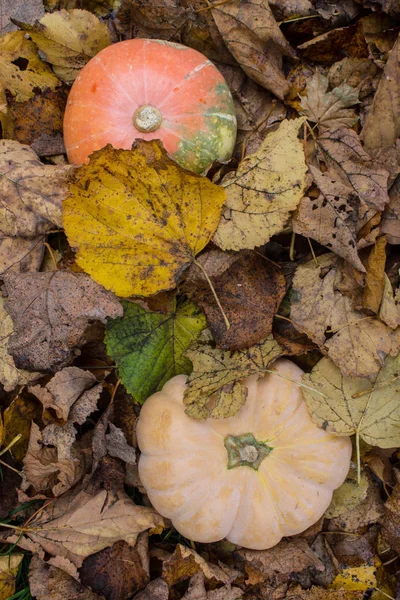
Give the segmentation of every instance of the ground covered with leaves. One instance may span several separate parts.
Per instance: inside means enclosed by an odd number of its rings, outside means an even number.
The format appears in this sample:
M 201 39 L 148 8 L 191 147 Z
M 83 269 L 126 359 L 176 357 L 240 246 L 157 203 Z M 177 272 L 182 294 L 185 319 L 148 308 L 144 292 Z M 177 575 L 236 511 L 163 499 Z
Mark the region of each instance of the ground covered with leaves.
M 0 310 L 0 600 L 130 600 L 348 600 L 400 598 L 400 247 L 400 2 L 396 0 L 248 0 L 194 0 L 2 0 L 0 11 L 0 270 L 2 285 Z M 233 417 L 247 401 L 243 378 L 273 370 L 273 360 L 288 356 L 304 370 L 302 393 L 316 425 L 354 441 L 350 473 L 322 518 L 314 526 L 268 550 L 248 550 L 224 541 L 204 545 L 185 539 L 153 509 L 138 476 L 135 428 L 142 403 L 174 375 L 189 375 L 184 401 L 187 414 L 196 419 Z M 62 121 L 70 86 L 90 59 L 112 43 L 136 37 L 177 41 L 202 52 L 220 68 L 232 92 L 238 120 L 238 138 L 231 162 L 213 166 L 205 177 L 187 172 L 170 159 L 160 143 L 138 141 L 130 151 L 107 147 L 93 155 L 88 165 L 77 167 L 68 164 L 63 143 Z M 121 218 L 121 202 L 130 219 Z

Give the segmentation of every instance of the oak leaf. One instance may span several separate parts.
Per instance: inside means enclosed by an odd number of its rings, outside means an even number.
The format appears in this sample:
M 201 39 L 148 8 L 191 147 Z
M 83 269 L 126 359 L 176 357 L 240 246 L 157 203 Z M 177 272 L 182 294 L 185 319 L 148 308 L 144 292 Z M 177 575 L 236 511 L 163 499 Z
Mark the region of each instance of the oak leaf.
M 289 88 L 289 84 L 285 79 L 282 69 L 282 55 L 293 57 L 294 53 L 281 31 L 266 0 L 253 0 L 245 3 L 235 0 L 226 4 L 211 8 L 214 20 L 228 48 L 248 76 L 258 83 L 272 92 L 282 100 Z
M 251 249 L 265 243 L 275 234 L 280 232 L 289 218 L 291 212 L 297 208 L 304 192 L 306 167 L 302 143 L 298 138 L 299 127 L 304 122 L 302 118 L 289 121 L 284 119 L 277 130 L 268 135 L 257 152 L 246 157 L 240 164 L 236 172 L 228 174 L 223 180 L 221 185 L 226 189 L 227 197 L 223 214 L 214 238 L 215 243 L 223 250 Z
M 137 140 L 132 151 L 113 149 L 110 145 L 93 154 L 89 164 L 78 168 L 75 175 L 75 181 L 71 186 L 71 195 L 64 203 L 64 226 L 71 245 L 78 249 L 76 262 L 97 281 L 120 296 L 142 295 L 146 296 L 175 287 L 178 278 L 183 269 L 193 262 L 197 253 L 205 247 L 216 229 L 225 197 L 225 191 L 205 178 L 185 171 L 169 158 L 159 142 Z
M 48 13 L 33 25 L 13 19 L 13 22 L 29 33 L 31 37 L 38 47 L 43 58 L 52 65 L 54 73 L 65 83 L 72 83 L 78 75 L 84 65 L 101 50 L 111 44 L 111 37 L 106 24 L 101 22 L 98 18 L 87 10 L 74 9 L 69 11 L 65 10 Z
M 239 381 L 255 373 L 265 373 L 270 364 L 283 354 L 283 350 L 270 335 L 267 339 L 245 350 L 227 351 L 213 348 L 211 344 L 202 343 L 194 346 L 186 353 L 193 364 L 193 371 L 188 379 L 185 391 L 184 401 L 187 415 L 196 418 L 220 418 L 234 416 L 244 404 L 247 397 L 247 390 Z
M 122 307 L 116 298 L 84 274 L 58 271 L 58 272 L 16 274 L 10 273 L 3 277 L 8 295 L 7 308 L 14 322 L 14 333 L 10 339 L 8 347 L 18 367 L 48 371 L 57 370 L 71 362 L 77 351 L 77 347 L 84 342 L 84 333 L 90 319 L 104 321 L 107 316 L 116 317 L 122 315 Z
M 26 38 L 23 31 L 14 31 L 7 34 L 0 39 L 0 84 L 13 95 L 17 101 L 23 101 L 27 100 L 33 96 L 36 88 L 43 90 L 47 88 L 54 89 L 61 84 L 48 65 L 41 61 L 38 55 L 36 45 L 31 41 Z M 18 60 L 24 61 L 26 68 L 22 69 L 14 63 Z
M 108 353 L 116 363 L 123 384 L 136 401 L 143 403 L 151 394 L 159 390 L 172 376 L 180 374 L 189 374 L 191 370 L 191 364 L 184 352 L 196 341 L 201 331 L 206 325 L 204 316 L 193 303 L 188 301 L 176 305 L 175 301 L 168 314 L 147 311 L 136 303 L 124 303 L 124 313 L 123 318 L 108 322 L 105 340 Z
M 383 366 L 372 383 L 366 378 L 347 377 L 343 375 L 338 367 L 328 358 L 321 359 L 309 374 L 303 375 L 303 380 L 309 387 L 303 389 L 303 394 L 313 420 L 320 426 L 338 435 L 351 435 L 355 434 L 369 444 L 383 448 L 397 447 L 400 443 L 400 406 L 398 400 L 400 385 L 399 371 L 400 367 L 400 354 L 396 357 L 387 357 Z

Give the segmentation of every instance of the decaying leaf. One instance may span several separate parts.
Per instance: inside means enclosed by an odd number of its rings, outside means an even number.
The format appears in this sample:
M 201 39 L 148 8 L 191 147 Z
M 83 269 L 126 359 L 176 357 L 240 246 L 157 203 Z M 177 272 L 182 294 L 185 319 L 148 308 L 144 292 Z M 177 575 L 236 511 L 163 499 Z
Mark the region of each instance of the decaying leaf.
M 385 280 L 386 250 L 386 236 L 380 236 L 371 250 L 367 260 L 366 269 L 365 287 L 363 291 L 363 309 L 377 314 L 381 305 L 384 290 Z
M 362 600 L 364 596 L 364 591 L 358 590 L 328 590 L 321 587 L 314 586 L 309 589 L 302 589 L 300 585 L 298 585 L 290 589 L 287 595 L 285 596 L 286 600 Z
M 0 15 L 0 35 L 3 36 L 11 31 L 16 29 L 16 26 L 10 21 L 10 17 L 15 18 L 23 18 L 30 22 L 40 18 L 44 15 L 44 11 L 43 0 L 30 0 L 28 4 L 25 0 L 3 0 L 2 5 L 2 9 Z
M 29 581 L 30 591 L 37 600 L 63 600 L 75 598 L 79 598 L 79 600 L 104 600 L 104 596 L 99 596 L 63 570 L 43 561 L 35 554 L 30 562 Z
M 83 342 L 83 338 L 89 319 L 104 321 L 107 315 L 113 318 L 122 315 L 122 307 L 112 293 L 106 291 L 84 274 L 67 272 L 47 272 L 49 273 L 16 274 L 10 273 L 4 276 L 8 297 L 7 307 L 14 322 L 14 332 L 9 342 L 9 349 L 17 365 L 23 368 L 36 369 L 46 372 L 59 369 L 69 363 L 76 354 L 78 345 Z
M 320 131 L 327 129 L 343 126 L 351 127 L 357 122 L 358 118 L 354 111 L 351 107 L 359 103 L 358 90 L 346 83 L 344 83 L 328 92 L 329 81 L 327 77 L 317 70 L 307 85 L 306 89 L 307 95 L 301 98 L 300 102 L 302 109 L 301 114 L 305 115 L 309 121 L 318 125 Z
M 338 288 L 341 272 L 335 256 L 329 254 L 318 257 L 318 266 L 312 261 L 298 267 L 293 280 L 293 289 L 291 305 L 291 320 L 316 343 L 322 348 L 346 376 L 365 377 L 373 380 L 380 370 L 387 355 L 397 355 L 399 342 L 392 330 L 379 320 L 353 308 L 351 299 L 340 292 Z
M 399 172 L 399 151 L 396 147 L 396 142 L 400 136 L 400 43 L 398 39 L 392 50 L 383 72 L 372 106 L 367 115 L 361 136 L 364 143 L 365 150 L 374 158 L 384 165 L 386 169 L 394 176 Z
M 14 595 L 16 584 L 16 579 L 20 564 L 23 558 L 23 554 L 14 553 L 9 556 L 5 555 L 0 556 L 0 600 L 7 600 Z
M 35 272 L 39 271 L 43 258 L 45 237 L 41 235 L 33 238 L 19 238 L 8 237 L 0 238 L 0 272 L 1 276 L 8 272 L 24 273 L 27 272 Z
M 64 494 L 40 512 L 30 523 L 24 532 L 33 542 L 50 554 L 66 558 L 77 567 L 81 566 L 84 558 L 107 547 L 120 540 L 124 540 L 134 546 L 139 533 L 148 529 L 163 526 L 164 520 L 153 509 L 142 506 L 136 506 L 128 496 L 122 490 L 116 491 L 101 489 L 97 490 L 78 486 Z M 20 543 L 17 536 L 8 539 Z
M 388 277 L 385 272 L 384 277 L 383 294 L 378 316 L 385 323 L 392 329 L 395 330 L 400 326 L 400 290 L 396 290 L 396 295 L 394 297 L 392 285 Z
M 225 191 L 205 178 L 190 173 L 182 169 L 168 157 L 159 142 L 138 140 L 132 151 L 116 150 L 109 146 L 93 154 L 89 165 L 82 166 L 76 172 L 75 181 L 71 186 L 71 195 L 64 203 L 64 225 L 71 245 L 78 249 L 77 263 L 97 281 L 121 296 L 140 295 L 146 296 L 175 287 L 176 281 L 183 269 L 193 262 L 195 256 L 209 241 L 217 226 L 222 206 L 225 200 Z
M 58 78 L 67 83 L 72 83 L 78 75 L 81 68 L 96 54 L 111 43 L 111 38 L 107 26 L 94 15 L 86 10 L 75 9 L 70 11 L 63 10 L 52 13 L 48 13 L 33 25 L 15 20 L 14 22 L 26 31 L 37 45 L 44 59 L 52 65 L 54 72 Z
M 208 283 L 199 267 L 195 264 L 191 268 L 182 290 L 197 302 L 205 312 L 208 325 L 219 348 L 234 350 L 254 345 L 267 337 L 272 331 L 273 318 L 286 292 L 285 278 L 282 272 L 271 264 L 263 255 L 254 252 L 226 253 L 216 250 L 211 250 L 202 254 L 198 260 L 212 282 L 217 295 L 230 324 L 227 330 L 222 314 Z M 221 263 L 226 256 L 224 268 L 214 264 L 219 258 Z
M 235 173 L 230 173 L 224 178 L 222 185 L 226 190 L 227 198 L 221 220 L 214 238 L 215 243 L 224 250 L 250 249 L 265 243 L 275 234 L 281 231 L 289 217 L 290 213 L 296 209 L 303 195 L 305 187 L 305 177 L 306 169 L 302 142 L 297 138 L 302 119 L 284 120 L 276 131 L 269 134 L 262 145 L 256 153 L 248 156 L 241 162 Z
M 4 412 L 3 418 L 4 420 L 4 445 L 10 444 L 16 436 L 20 435 L 21 437 L 12 447 L 10 451 L 12 455 L 18 462 L 22 462 L 28 448 L 31 427 L 34 418 L 40 418 L 40 405 L 31 398 L 23 396 L 17 396 L 11 403 L 9 407 Z
M 390 189 L 389 194 L 389 203 L 385 209 L 382 219 L 381 228 L 382 233 L 386 234 L 388 243 L 395 244 L 400 244 L 400 179 L 398 177 Z
M 169 589 L 167 583 L 160 578 L 157 578 L 150 582 L 143 591 L 140 592 L 135 596 L 135 600 L 169 600 Z
M 293 51 L 277 25 L 267 0 L 253 0 L 243 3 L 238 0 L 233 1 L 217 7 L 212 7 L 212 14 L 216 24 L 227 46 L 246 74 L 259 84 L 273 92 L 278 98 L 283 99 L 289 88 L 282 71 L 282 55 L 293 57 Z
M 324 513 L 327 518 L 335 518 L 352 509 L 365 499 L 367 495 L 369 485 L 369 481 L 365 474 L 361 471 L 359 483 L 357 480 L 357 473 L 351 469 L 344 483 L 334 491 L 331 503 L 328 508 Z
M 361 203 L 360 218 L 364 215 L 368 207 L 382 211 L 389 200 L 387 192 L 388 172 L 375 161 L 365 152 L 357 135 L 352 129 L 342 127 L 335 130 L 330 130 L 322 134 L 317 141 L 321 152 L 321 157 L 327 164 L 330 170 L 334 174 L 346 185 L 351 186 L 360 199 Z
M 121 379 L 127 390 L 139 402 L 143 402 L 153 393 L 160 389 L 171 377 L 183 373 L 188 375 L 191 371 L 191 363 L 185 355 L 186 350 L 196 341 L 201 331 L 206 325 L 204 316 L 193 303 L 188 301 L 176 305 L 175 301 L 168 314 L 147 311 L 136 303 L 124 303 L 124 313 L 123 318 L 108 322 L 105 340 L 108 352 L 117 365 Z
M 13 358 L 8 352 L 8 345 L 10 338 L 13 334 L 14 330 L 12 319 L 11 317 L 4 307 L 4 298 L 0 295 L 0 382 L 3 384 L 5 391 L 11 391 L 19 385 L 23 385 L 37 378 L 39 374 L 34 372 L 30 372 L 17 368 Z
M 391 548 L 397 552 L 400 550 L 400 484 L 397 482 L 390 497 L 386 502 L 384 508 L 384 512 L 382 520 L 382 533 L 385 540 L 389 543 Z
M 377 566 L 374 564 L 364 564 L 360 566 L 345 568 L 337 575 L 330 586 L 332 589 L 343 590 L 359 590 L 366 592 L 367 590 L 376 588 L 378 584 L 377 579 Z
M 184 596 L 183 595 L 182 600 L 240 600 L 243 596 L 243 592 L 240 588 L 233 586 L 228 582 L 225 585 L 214 590 L 206 590 L 204 574 L 200 571 L 199 571 L 190 578 L 188 589 Z
M 316 36 L 300 45 L 296 48 L 301 51 L 302 59 L 310 60 L 329 65 L 347 56 L 359 58 L 368 58 L 368 47 L 364 35 L 362 24 L 360 21 L 347 27 L 336 28 Z M 331 10 L 337 13 L 336 7 L 329 2 Z M 341 10 L 339 13 L 341 16 L 343 8 L 341 3 Z
M 340 435 L 351 435 L 355 434 L 370 444 L 384 448 L 390 448 L 400 446 L 400 407 L 398 401 L 398 395 L 400 388 L 400 354 L 396 357 L 387 357 L 373 384 L 366 378 L 347 377 L 343 375 L 338 367 L 328 358 L 323 358 L 313 369 L 311 373 L 303 376 L 304 382 L 311 387 L 303 389 L 303 394 L 313 420 L 321 427 Z
M 311 238 L 330 249 L 350 263 L 361 272 L 366 271 L 359 257 L 357 250 L 358 209 L 359 205 L 358 197 L 351 186 L 344 184 L 334 176 L 329 173 L 323 173 L 310 164 L 309 166 L 312 176 L 321 193 L 318 198 L 303 197 L 292 221 L 294 232 Z
M 54 90 L 60 83 L 53 73 L 48 65 L 41 61 L 38 55 L 36 45 L 31 41 L 26 38 L 24 32 L 20 31 L 15 31 L 9 33 L 0 39 L 0 82 L 4 88 L 10 92 L 18 102 L 27 100 L 34 95 L 35 88 L 44 89 L 49 88 Z M 18 65 L 13 61 L 22 60 L 25 65 L 25 69 L 20 69 Z
M 247 389 L 238 381 L 252 374 L 264 372 L 275 359 L 282 355 L 283 351 L 275 340 L 270 335 L 266 340 L 246 350 L 226 351 L 214 348 L 210 345 L 204 344 L 196 345 L 186 353 L 193 364 L 193 371 L 188 379 L 184 399 L 187 414 L 195 418 L 218 418 L 234 416 L 247 400 Z

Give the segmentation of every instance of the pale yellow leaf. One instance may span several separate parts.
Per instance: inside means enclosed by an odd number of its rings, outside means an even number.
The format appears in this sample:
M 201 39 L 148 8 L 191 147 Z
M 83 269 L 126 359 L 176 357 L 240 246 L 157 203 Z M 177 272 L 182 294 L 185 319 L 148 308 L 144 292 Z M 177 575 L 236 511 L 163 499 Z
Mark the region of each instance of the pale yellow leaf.
M 15 591 L 16 585 L 16 579 L 19 567 L 20 564 L 23 558 L 23 554 L 13 554 L 9 555 L 4 555 L 0 556 L 0 600 L 9 600 Z

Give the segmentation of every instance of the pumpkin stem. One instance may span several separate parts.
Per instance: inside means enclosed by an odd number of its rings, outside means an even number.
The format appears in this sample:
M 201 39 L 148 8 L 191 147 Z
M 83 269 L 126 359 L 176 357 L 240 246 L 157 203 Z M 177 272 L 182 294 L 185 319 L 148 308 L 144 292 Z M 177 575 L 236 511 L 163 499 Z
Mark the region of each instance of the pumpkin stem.
M 225 438 L 224 442 L 228 455 L 228 461 L 227 468 L 230 469 L 241 466 L 246 466 L 258 470 L 261 463 L 270 453 L 273 450 L 266 443 L 257 441 L 252 433 L 247 433 L 237 436 L 230 435 Z
M 154 131 L 158 129 L 162 122 L 162 115 L 160 111 L 155 107 L 151 105 L 143 105 L 137 108 L 133 116 L 133 124 L 137 130 L 143 133 L 149 133 Z

